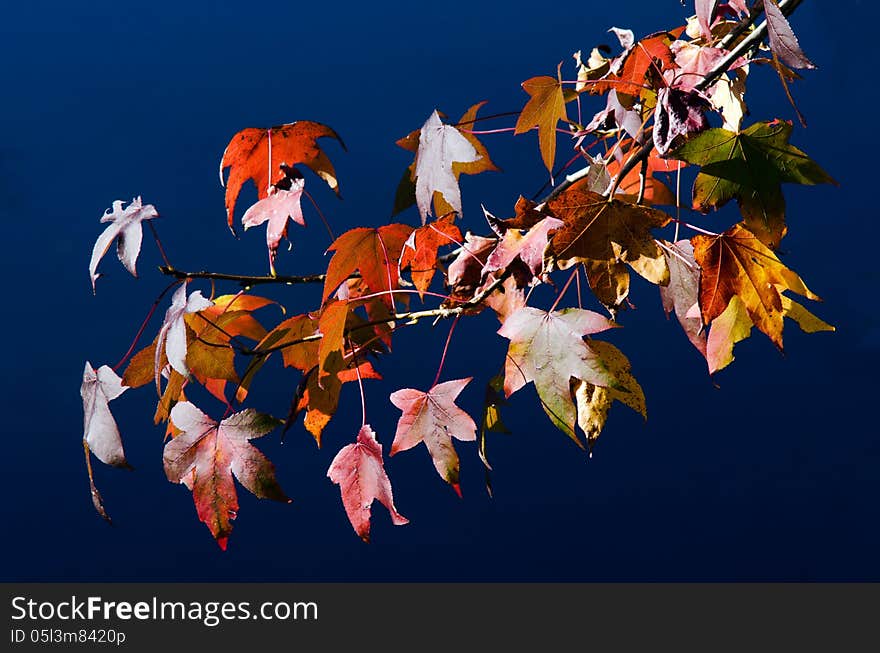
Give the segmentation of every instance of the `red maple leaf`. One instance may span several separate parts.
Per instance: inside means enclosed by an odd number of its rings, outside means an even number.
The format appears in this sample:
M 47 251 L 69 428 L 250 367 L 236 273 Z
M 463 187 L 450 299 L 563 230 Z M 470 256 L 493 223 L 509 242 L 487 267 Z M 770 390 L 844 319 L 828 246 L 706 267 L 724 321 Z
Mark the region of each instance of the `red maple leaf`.
M 407 519 L 399 513 L 394 505 L 391 484 L 385 471 L 382 456 L 382 448 L 376 439 L 375 434 L 369 425 L 363 424 L 354 443 L 345 446 L 337 453 L 328 470 L 327 475 L 331 481 L 339 485 L 343 503 L 347 515 L 356 533 L 365 541 L 369 542 L 371 509 L 373 501 L 377 499 L 387 508 L 395 525 L 403 525 L 409 523 Z

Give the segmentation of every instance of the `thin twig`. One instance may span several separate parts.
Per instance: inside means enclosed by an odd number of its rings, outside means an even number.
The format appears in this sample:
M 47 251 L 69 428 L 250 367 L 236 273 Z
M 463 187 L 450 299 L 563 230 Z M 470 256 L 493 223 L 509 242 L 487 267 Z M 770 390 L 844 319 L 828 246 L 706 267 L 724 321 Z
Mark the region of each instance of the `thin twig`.
M 162 291 L 154 301 L 146 316 L 142 322 L 127 351 L 119 361 L 112 369 L 117 372 L 133 353 L 149 322 L 166 293 L 179 283 L 173 282 Z
M 163 261 L 166 266 L 170 266 L 170 263 L 163 246 L 157 230 L 155 226 L 151 220 L 146 220 L 147 224 L 150 229 L 159 252 L 161 257 Z
M 469 300 L 454 307 L 441 306 L 433 309 L 400 313 L 396 313 L 385 318 L 361 323 L 346 331 L 347 335 L 354 331 L 374 326 L 400 321 L 404 325 L 412 325 L 423 319 L 432 318 L 443 319 L 460 316 L 468 310 L 481 305 L 489 295 L 502 285 L 512 272 L 506 271 L 482 291 Z M 255 349 L 242 350 L 241 353 L 245 355 L 264 356 L 289 347 L 308 342 L 318 341 L 323 337 L 320 332 L 315 334 L 261 350 Z
M 259 275 L 255 276 L 204 271 L 182 271 L 170 266 L 160 266 L 159 269 L 162 274 L 180 279 L 205 279 L 235 281 L 246 288 L 261 284 L 283 284 L 292 285 L 324 282 L 326 275 L 320 274 L 297 276 L 275 275 Z M 355 279 L 361 275 L 352 275 Z
M 452 325 L 450 328 L 445 344 L 435 377 L 431 387 L 436 386 L 440 378 L 450 344 L 451 338 L 461 316 L 457 315 L 453 321 Z

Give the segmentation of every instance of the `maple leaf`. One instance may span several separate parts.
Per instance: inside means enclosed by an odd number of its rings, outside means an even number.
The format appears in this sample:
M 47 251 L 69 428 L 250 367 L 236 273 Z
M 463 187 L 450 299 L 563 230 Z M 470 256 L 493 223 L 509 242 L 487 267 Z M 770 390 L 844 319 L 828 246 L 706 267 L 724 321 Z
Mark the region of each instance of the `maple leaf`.
M 443 246 L 461 242 L 462 236 L 458 227 L 454 225 L 455 214 L 448 214 L 413 231 L 405 243 L 400 259 L 400 270 L 410 269 L 413 282 L 421 299 L 430 285 L 436 271 L 438 249 Z
M 518 282 L 515 274 L 505 279 L 501 286 L 487 296 L 485 302 L 495 313 L 500 322 L 504 322 L 510 314 L 526 305 L 525 291 Z M 484 283 L 483 288 L 495 281 L 494 275 L 489 275 Z
M 576 92 L 580 93 L 588 87 L 587 82 L 592 81 L 601 77 L 607 73 L 610 67 L 610 60 L 602 54 L 599 48 L 593 48 L 585 64 L 582 59 L 582 54 L 580 50 L 576 51 L 573 55 L 577 72 L 577 83 L 575 87 Z
M 245 231 L 250 228 L 267 222 L 266 239 L 269 259 L 270 273 L 275 274 L 275 262 L 279 245 L 282 237 L 287 237 L 288 220 L 290 219 L 305 227 L 305 222 L 302 211 L 301 200 L 304 188 L 304 177 L 293 178 L 290 190 L 277 189 L 273 186 L 268 195 L 250 207 L 241 218 Z
M 750 336 L 753 324 L 744 304 L 738 297 L 734 296 L 723 313 L 713 320 L 708 335 L 706 357 L 710 375 L 714 374 L 729 365 L 734 360 L 733 351 L 734 345 Z M 807 333 L 813 333 L 827 331 L 836 331 L 835 327 L 825 322 L 808 311 L 804 306 L 784 295 L 781 295 L 783 315 L 797 322 L 801 330 Z
M 187 281 L 184 281 L 172 296 L 171 304 L 167 310 L 157 338 L 154 359 L 154 374 L 157 390 L 160 386 L 160 374 L 162 370 L 160 363 L 161 355 L 165 354 L 169 363 L 173 369 L 183 376 L 187 376 L 189 372 L 186 362 L 187 350 L 187 337 L 184 316 L 201 311 L 213 305 L 211 301 L 203 297 L 200 291 L 196 291 L 187 296 L 186 291 Z
M 630 277 L 627 265 L 615 259 L 600 260 L 586 259 L 583 264 L 589 286 L 598 300 L 614 315 L 629 295 L 630 285 Z
M 198 315 L 192 314 L 185 315 L 185 320 L 194 332 L 217 343 L 228 344 L 231 337 L 244 337 L 257 342 L 263 339 L 267 333 L 265 328 L 251 314 L 257 310 L 278 303 L 267 298 L 240 292 L 234 295 L 222 295 L 213 298 L 213 305 L 201 310 Z
M 524 233 L 519 229 L 508 228 L 486 261 L 483 270 L 483 275 L 504 270 L 516 259 L 520 259 L 534 276 L 540 275 L 544 265 L 544 255 L 551 232 L 563 227 L 563 222 L 557 218 L 548 216 L 536 223 Z
M 220 400 L 226 402 L 225 393 L 226 381 L 239 382 L 234 365 L 234 351 L 230 343 L 232 337 L 243 337 L 259 342 L 267 332 L 251 313 L 276 302 L 257 296 L 240 293 L 235 295 L 223 295 L 214 298 L 213 305 L 203 309 L 198 314 L 184 313 L 186 340 L 185 362 L 189 371 L 209 392 Z M 139 387 L 155 379 L 158 336 L 152 343 L 132 356 L 123 377 L 124 383 L 132 387 Z M 168 362 L 164 349 L 159 348 L 159 371 L 164 370 Z M 167 410 L 161 413 L 162 421 L 167 417 Z M 176 397 L 172 394 L 167 397 L 176 401 Z M 176 378 L 171 374 L 169 381 Z
M 246 398 L 251 384 L 256 374 L 266 362 L 273 352 L 280 351 L 284 367 L 293 367 L 305 372 L 317 367 L 319 340 L 315 336 L 319 335 L 317 319 L 308 314 L 300 314 L 284 320 L 264 336 L 253 349 L 254 355 L 245 370 L 236 393 L 236 397 L 240 403 Z M 312 340 L 302 340 L 312 338 Z
M 821 299 L 809 290 L 799 276 L 783 264 L 772 251 L 747 229 L 738 224 L 718 236 L 699 235 L 692 238 L 695 259 L 701 270 L 700 281 L 699 302 L 703 323 L 708 325 L 726 309 L 732 297 L 736 296 L 740 298 L 753 323 L 782 350 L 783 308 L 780 289 L 787 289 L 814 300 Z
M 279 324 L 254 348 L 255 356 L 244 373 L 238 393 L 239 401 L 243 399 L 255 374 L 275 351 L 280 351 L 285 367 L 293 367 L 302 371 L 304 375 L 291 404 L 291 409 L 285 424 L 285 432 L 300 413 L 305 410 L 304 426 L 320 446 L 322 431 L 337 410 L 339 398 L 343 384 L 361 379 L 382 379 L 368 361 L 359 361 L 356 369 L 350 352 L 344 355 L 344 328 L 349 329 L 351 342 L 359 345 L 359 332 L 370 333 L 365 329 L 353 329 L 362 319 L 348 310 L 344 302 L 330 302 L 319 317 L 309 314 L 293 316 Z M 319 367 L 319 352 L 323 352 L 322 367 Z
M 658 90 L 654 116 L 653 141 L 657 152 L 661 155 L 665 155 L 668 151 L 677 137 L 699 132 L 708 128 L 709 124 L 704 112 L 709 108 L 709 104 L 695 91 L 683 91 L 673 88 L 665 87 Z
M 475 175 L 483 172 L 500 170 L 493 162 L 486 148 L 472 131 L 479 111 L 487 102 L 483 101 L 471 106 L 453 127 L 464 127 L 459 132 L 474 148 L 478 157 L 472 161 L 453 161 L 451 168 L 454 176 L 457 181 L 461 174 Z M 396 192 L 392 215 L 396 215 L 416 203 L 416 158 L 404 172 Z M 397 146 L 418 155 L 421 128 L 396 141 Z M 447 202 L 442 194 L 436 192 L 433 196 L 434 212 L 436 216 L 443 216 L 456 210 Z M 444 119 L 444 114 L 438 111 L 438 115 Z
M 326 474 L 332 482 L 339 485 L 345 511 L 355 531 L 365 542 L 369 542 L 371 509 L 373 501 L 377 499 L 387 508 L 395 525 L 405 525 L 410 521 L 398 512 L 394 504 L 391 484 L 384 468 L 381 445 L 377 440 L 375 434 L 369 425 L 364 424 L 360 429 L 355 442 L 347 445 L 340 450 L 334 458 Z
M 463 128 L 459 131 L 464 138 L 468 140 L 475 149 L 478 156 L 474 161 L 459 161 L 453 162 L 453 173 L 457 176 L 461 174 L 475 175 L 484 172 L 500 170 L 492 160 L 486 147 L 472 131 L 479 111 L 488 101 L 482 101 L 471 106 L 461 117 L 455 126 Z M 438 211 L 439 216 L 449 211 Z
M 115 240 L 117 244 L 117 255 L 121 263 L 133 276 L 137 278 L 136 263 L 142 245 L 142 221 L 159 217 L 154 205 L 143 206 L 141 196 L 134 198 L 125 209 L 122 200 L 113 201 L 112 209 L 106 210 L 99 222 L 110 223 L 100 235 L 94 245 L 89 266 L 89 273 L 94 292 L 96 291 L 95 282 L 101 275 L 96 272 L 98 264 Z
M 790 25 L 775 0 L 764 0 L 764 8 L 767 27 L 768 38 L 771 50 L 786 64 L 792 68 L 811 69 L 817 68 L 804 54 Z
M 436 109 L 421 128 L 415 166 L 415 197 L 424 225 L 431 210 L 431 203 L 435 192 L 440 193 L 456 213 L 462 215 L 461 197 L 458 179 L 453 170 L 453 163 L 473 163 L 481 158 L 473 144 L 453 126 L 443 124 Z
M 584 336 L 613 328 L 615 324 L 597 313 L 580 309 L 565 309 L 561 311 L 549 312 L 525 306 L 509 316 L 497 333 L 510 340 L 505 366 L 504 392 L 507 398 L 528 383 L 533 381 L 546 413 L 557 427 L 582 446 L 575 432 L 576 410 L 571 396 L 570 379 L 574 378 L 602 387 L 621 387 L 611 370 L 590 343 L 584 341 Z
M 486 261 L 498 242 L 498 238 L 488 238 L 474 235 L 469 232 L 465 236 L 463 247 L 448 266 L 447 273 L 447 283 L 450 287 L 452 296 L 463 301 L 471 298 L 483 283 L 484 278 L 483 271 Z
M 737 199 L 747 227 L 766 244 L 775 248 L 786 232 L 784 220 L 785 204 L 780 185 L 784 182 L 812 185 L 824 183 L 837 183 L 802 151 L 788 143 L 792 128 L 791 123 L 776 121 L 757 123 L 738 133 L 719 128 L 709 129 L 691 138 L 672 154 L 675 158 L 702 166 L 693 186 L 693 207 L 703 212 L 720 207 L 733 198 Z
M 609 408 L 615 400 L 625 404 L 647 419 L 645 397 L 641 387 L 632 375 L 629 361 L 618 349 L 609 343 L 600 341 L 592 341 L 591 346 L 599 355 L 615 379 L 617 387 L 603 387 L 581 380 L 572 380 L 577 411 L 577 423 L 587 437 L 588 446 L 591 451 L 605 424 Z
M 695 11 L 703 37 L 707 40 L 711 40 L 712 36 L 711 28 L 719 2 L 719 0 L 695 0 Z
M 373 293 L 383 293 L 382 300 L 388 306 L 393 308 L 393 300 L 390 292 L 398 287 L 399 273 L 399 261 L 403 247 L 413 230 L 411 226 L 400 224 L 392 224 L 376 228 L 355 228 L 341 235 L 327 250 L 335 252 L 328 265 L 325 281 L 323 297 L 324 302 L 354 271 L 359 271 L 364 282 Z
M 646 87 L 650 82 L 650 77 L 662 77 L 664 71 L 674 66 L 674 56 L 670 49 L 670 44 L 684 29 L 678 28 L 669 32 L 661 32 L 647 36 L 634 45 L 627 46 L 627 42 L 631 39 L 631 32 L 620 44 L 625 48 L 625 52 L 613 62 L 608 73 L 596 83 L 589 85 L 589 93 L 598 94 L 605 93 L 613 89 L 622 94 L 638 97 L 643 93 L 653 92 Z
M 102 497 L 95 484 L 90 456 L 93 452 L 104 464 L 131 469 L 125 457 L 119 430 L 108 405 L 110 401 L 120 396 L 128 388 L 111 368 L 105 365 L 95 371 L 90 363 L 86 360 L 80 392 L 83 403 L 84 422 L 83 437 L 86 465 L 93 505 L 100 516 L 112 523 L 104 507 Z
M 490 475 L 492 468 L 488 459 L 488 440 L 487 435 L 489 431 L 508 434 L 512 432 L 504 424 L 501 418 L 500 407 L 506 403 L 503 392 L 504 373 L 501 373 L 491 378 L 487 384 L 485 393 L 484 408 L 481 420 L 478 454 L 486 470 L 485 479 L 486 490 L 491 498 L 493 494 Z
M 361 380 L 382 378 L 369 361 L 359 361 L 356 366 L 352 360 L 335 359 L 337 363 L 331 370 L 330 374 L 319 381 L 318 368 L 306 373 L 302 380 L 301 387 L 292 405 L 291 413 L 288 419 L 288 424 L 292 423 L 300 412 L 305 410 L 304 425 L 306 429 L 314 438 L 320 448 L 323 430 L 337 411 L 341 391 L 344 384 Z
M 426 392 L 408 388 L 396 391 L 390 395 L 390 401 L 403 412 L 399 419 L 394 440 L 389 455 L 410 449 L 423 442 L 431 456 L 438 474 L 461 496 L 459 480 L 459 459 L 452 442 L 452 438 L 464 441 L 474 441 L 476 437 L 476 425 L 471 417 L 455 404 L 455 400 L 473 377 L 436 384 Z
M 318 359 L 319 373 L 318 380 L 320 386 L 324 377 L 335 373 L 334 370 L 338 370 L 341 362 L 345 357 L 345 331 L 346 321 L 349 314 L 349 307 L 347 302 L 341 301 L 333 301 L 324 307 L 319 318 L 318 327 L 322 337 L 318 345 Z
M 694 259 L 692 243 L 688 240 L 682 240 L 675 243 L 665 242 L 664 248 L 670 273 L 669 285 L 659 287 L 662 303 L 667 316 L 674 312 L 688 339 L 700 353 L 706 356 L 706 334 L 698 311 L 695 316 L 692 311 L 698 304 L 700 269 Z
M 168 366 L 163 374 L 167 381 L 165 388 L 157 404 L 157 408 L 154 414 L 154 424 L 158 425 L 169 420 L 171 411 L 175 404 L 181 401 L 185 401 L 184 389 L 187 383 L 187 378 L 182 375 Z
M 596 131 L 611 131 L 616 128 L 625 131 L 631 138 L 637 138 L 642 128 L 642 121 L 638 112 L 626 107 L 621 103 L 616 90 L 611 90 L 607 95 L 606 107 L 595 114 L 591 121 L 576 135 L 580 138 Z M 576 144 L 580 144 L 579 140 Z
M 503 394 L 504 374 L 502 373 L 491 378 L 487 384 L 485 393 L 484 404 L 484 410 L 481 428 L 484 437 L 486 431 L 505 433 L 512 433 L 504 424 L 501 417 L 500 407 L 507 402 Z M 482 445 L 480 453 L 484 453 Z M 484 458 L 484 463 L 488 464 Z
M 635 42 L 635 36 L 633 30 L 615 27 L 611 27 L 608 31 L 614 33 L 618 40 L 622 48 L 626 51 L 630 50 L 633 46 Z
M 270 187 L 282 181 L 287 174 L 283 168 L 291 168 L 299 163 L 305 164 L 322 179 L 339 195 L 339 185 L 333 165 L 317 143 L 318 138 L 327 137 L 335 139 L 345 149 L 344 143 L 335 131 L 326 125 L 310 121 L 299 121 L 267 129 L 247 128 L 234 135 L 224 151 L 220 165 L 220 179 L 223 184 L 223 170 L 230 167 L 225 196 L 228 226 L 234 233 L 233 218 L 236 201 L 242 186 L 248 180 L 252 180 L 256 186 L 259 199 L 267 198 Z
M 284 367 L 293 367 L 304 372 L 311 370 L 318 364 L 318 351 L 319 343 L 318 339 L 303 342 L 299 341 L 319 334 L 318 325 L 318 320 L 309 314 L 300 314 L 284 320 L 269 332 L 263 338 L 254 349 L 258 356 L 269 356 L 270 350 L 281 350 Z
M 594 261 L 614 261 L 626 263 L 647 280 L 657 284 L 665 284 L 668 280 L 668 269 L 662 251 L 650 233 L 650 229 L 665 226 L 671 218 L 661 211 L 615 199 L 609 200 L 596 193 L 574 186 L 547 203 L 548 211 L 566 223 L 553 234 L 546 252 L 549 268 L 566 269 L 579 262 Z
M 706 94 L 714 108 L 721 113 L 723 120 L 723 128 L 734 132 L 738 132 L 747 109 L 744 99 L 747 71 L 743 69 L 735 71 L 735 76 L 732 80 L 728 75 L 723 75 L 707 90 Z
M 728 365 L 734 360 L 733 351 L 734 345 L 750 336 L 752 327 L 752 322 L 743 302 L 735 295 L 721 314 L 713 320 L 709 330 L 706 345 L 706 358 L 710 375 L 714 374 Z
M 719 63 L 729 55 L 729 51 L 719 47 L 701 46 L 694 43 L 677 40 L 670 45 L 670 49 L 674 56 L 675 67 L 664 71 L 664 78 L 668 86 L 687 92 L 695 89 Z M 726 66 L 726 70 L 732 71 L 747 65 L 749 61 L 742 57 L 738 57 Z
M 208 527 L 221 549 L 225 550 L 232 528 L 231 521 L 236 518 L 239 506 L 233 476 L 247 489 L 257 497 L 290 502 L 276 480 L 274 466 L 250 441 L 269 433 L 281 423 L 276 419 L 249 409 L 233 414 L 217 423 L 189 402 L 179 402 L 171 411 L 171 420 L 182 433 L 166 444 L 163 454 L 164 470 L 169 481 L 186 485 L 192 492 L 199 519 Z
M 528 230 L 547 216 L 539 209 L 539 204 L 520 195 L 517 200 L 514 207 L 515 216 L 507 219 L 501 219 L 496 217 L 483 207 L 484 216 L 490 228 L 499 238 L 503 237 L 506 231 L 510 229 Z
M 200 312 L 198 316 L 191 314 L 184 315 L 184 320 L 187 326 L 187 340 L 186 363 L 190 373 L 214 395 L 220 400 L 226 402 L 225 393 L 226 382 L 238 383 L 239 379 L 234 364 L 235 352 L 231 344 L 231 338 L 242 336 L 259 341 L 266 331 L 252 316 L 250 310 L 232 310 L 218 307 L 216 304 Z
M 556 148 L 556 128 L 559 121 L 567 121 L 565 102 L 562 85 L 559 79 L 547 76 L 537 76 L 522 83 L 523 89 L 529 94 L 530 98 L 522 110 L 515 126 L 514 134 L 522 134 L 528 132 L 534 127 L 538 128 L 539 147 L 543 161 L 548 171 L 552 174 Z
M 102 463 L 119 467 L 128 467 L 118 428 L 110 410 L 108 403 L 125 392 L 129 388 L 110 367 L 104 365 L 95 370 L 88 360 L 85 364 L 80 392 L 83 403 L 84 419 L 83 441 L 87 444 L 90 450 Z

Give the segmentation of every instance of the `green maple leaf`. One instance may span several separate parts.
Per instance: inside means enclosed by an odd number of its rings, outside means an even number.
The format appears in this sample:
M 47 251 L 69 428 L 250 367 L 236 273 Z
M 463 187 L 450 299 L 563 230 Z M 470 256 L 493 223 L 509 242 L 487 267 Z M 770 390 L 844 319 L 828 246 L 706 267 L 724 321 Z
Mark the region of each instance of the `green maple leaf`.
M 785 217 L 785 202 L 781 190 L 781 182 L 809 185 L 837 182 L 802 151 L 788 143 L 792 128 L 790 123 L 779 121 L 757 123 L 738 133 L 719 128 L 707 130 L 692 138 L 672 154 L 674 158 L 702 166 L 693 186 L 693 207 L 703 212 L 720 207 L 731 199 L 736 198 L 747 227 L 763 242 L 775 249 L 786 232 Z

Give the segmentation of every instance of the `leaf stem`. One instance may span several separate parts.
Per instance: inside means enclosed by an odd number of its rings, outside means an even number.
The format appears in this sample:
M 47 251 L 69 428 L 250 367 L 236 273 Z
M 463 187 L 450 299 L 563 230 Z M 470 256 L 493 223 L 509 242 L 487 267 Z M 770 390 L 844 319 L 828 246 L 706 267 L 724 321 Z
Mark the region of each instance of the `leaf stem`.
M 684 226 L 702 234 L 712 236 L 719 236 L 720 234 L 702 228 L 691 224 L 685 221 L 670 217 L 670 220 L 678 225 Z
M 558 294 L 554 302 L 550 308 L 548 312 L 552 312 L 557 306 L 569 287 L 572 282 L 578 274 L 579 270 L 579 266 L 575 266 L 572 272 L 567 281 L 563 287 Z
M 309 192 L 303 188 L 303 193 L 310 201 L 318 214 L 324 225 L 330 237 L 331 243 L 336 240 L 334 233 L 328 221 L 319 207 L 317 203 Z
M 455 316 L 449 331 L 444 347 L 439 365 L 433 382 L 431 388 L 435 387 L 439 380 L 445 361 L 452 335 L 461 316 L 460 314 Z
M 86 468 L 88 476 L 93 505 L 100 516 L 112 525 L 112 521 L 105 509 L 103 505 L 103 500 L 100 493 L 95 485 L 89 445 L 84 438 L 83 446 L 85 457 Z
M 164 249 L 156 228 L 152 221 L 153 220 L 146 220 L 147 224 L 150 229 L 154 239 L 161 257 L 163 261 L 166 266 L 171 267 L 171 265 Z
M 451 126 L 458 127 L 465 125 L 505 117 L 518 116 L 521 111 L 510 111 L 508 112 L 504 112 L 477 117 L 471 120 L 458 122 Z
M 366 425 L 367 421 L 366 412 L 365 391 L 364 390 L 363 383 L 355 350 L 349 338 L 346 338 L 347 343 L 351 352 L 358 383 L 360 394 L 362 413 L 362 427 Z
M 146 316 L 142 322 L 127 351 L 115 366 L 112 368 L 114 372 L 117 372 L 132 354 L 145 330 L 156 309 L 163 298 L 168 291 L 179 284 L 179 281 L 174 281 L 164 288 L 154 301 Z
M 475 135 L 486 135 L 491 134 L 506 133 L 515 131 L 515 127 L 510 127 L 508 128 L 502 128 L 487 130 L 481 130 L 459 129 L 463 133 L 467 133 Z

